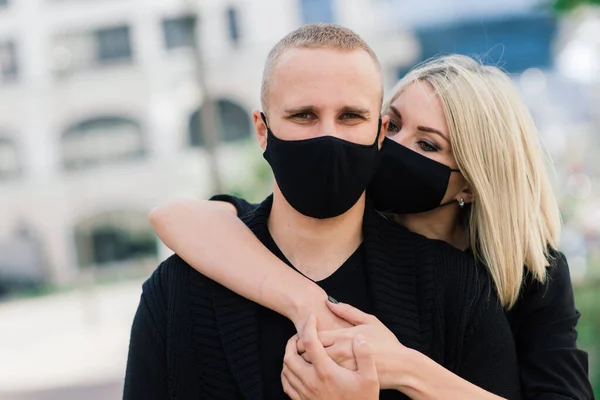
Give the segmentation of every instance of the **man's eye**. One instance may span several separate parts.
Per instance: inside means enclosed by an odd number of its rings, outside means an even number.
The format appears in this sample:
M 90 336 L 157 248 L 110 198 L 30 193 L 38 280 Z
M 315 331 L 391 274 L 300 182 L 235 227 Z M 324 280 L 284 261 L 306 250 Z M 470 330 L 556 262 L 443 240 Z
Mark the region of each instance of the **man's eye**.
M 355 113 L 345 113 L 341 115 L 341 119 L 345 120 L 352 119 L 362 119 L 362 116 L 359 115 Z
M 298 113 L 293 116 L 294 117 L 292 118 L 305 120 L 312 119 L 312 117 L 313 117 L 311 113 Z

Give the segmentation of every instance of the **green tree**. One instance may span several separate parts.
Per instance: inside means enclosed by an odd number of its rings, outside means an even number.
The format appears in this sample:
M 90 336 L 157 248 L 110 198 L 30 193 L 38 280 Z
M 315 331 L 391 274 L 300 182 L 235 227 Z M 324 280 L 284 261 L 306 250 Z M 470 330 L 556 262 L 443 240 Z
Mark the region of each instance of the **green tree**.
M 550 0 L 552 10 L 560 14 L 567 13 L 574 10 L 580 6 L 600 6 L 600 0 Z

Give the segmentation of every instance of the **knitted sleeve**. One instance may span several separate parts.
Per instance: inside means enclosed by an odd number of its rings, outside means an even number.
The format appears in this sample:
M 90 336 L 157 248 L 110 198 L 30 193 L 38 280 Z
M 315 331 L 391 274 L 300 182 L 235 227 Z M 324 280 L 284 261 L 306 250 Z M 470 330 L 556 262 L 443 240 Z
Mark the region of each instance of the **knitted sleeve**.
M 132 325 L 129 350 L 126 371 L 123 400 L 141 399 L 168 399 L 168 382 L 166 348 L 166 331 L 167 321 L 166 304 L 162 284 L 162 270 L 160 266 L 144 284 L 140 302 Z
M 507 314 L 511 323 L 517 348 L 523 390 L 527 398 L 546 399 L 576 399 L 585 400 L 594 398 L 588 375 L 588 354 L 576 347 L 577 334 L 576 327 L 580 315 L 575 307 L 573 290 L 567 261 L 563 254 L 557 253 L 552 261 L 546 282 L 542 283 L 527 276 L 520 298 L 515 305 Z

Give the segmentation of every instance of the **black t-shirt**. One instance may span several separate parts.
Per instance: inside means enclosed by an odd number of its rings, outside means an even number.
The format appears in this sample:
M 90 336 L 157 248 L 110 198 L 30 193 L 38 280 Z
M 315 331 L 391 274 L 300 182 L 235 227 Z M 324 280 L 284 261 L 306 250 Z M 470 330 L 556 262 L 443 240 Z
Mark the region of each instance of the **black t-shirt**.
M 261 367 L 265 400 L 289 399 L 283 391 L 281 380 L 281 373 L 287 341 L 296 333 L 293 323 L 285 317 L 267 308 L 261 307 L 260 312 L 260 341 Z M 339 301 L 350 304 L 367 313 L 371 312 L 368 284 L 364 264 L 364 254 L 363 247 L 362 245 L 330 276 L 316 283 L 330 295 Z M 259 238 L 271 252 L 291 267 L 295 269 L 282 253 L 270 235 Z

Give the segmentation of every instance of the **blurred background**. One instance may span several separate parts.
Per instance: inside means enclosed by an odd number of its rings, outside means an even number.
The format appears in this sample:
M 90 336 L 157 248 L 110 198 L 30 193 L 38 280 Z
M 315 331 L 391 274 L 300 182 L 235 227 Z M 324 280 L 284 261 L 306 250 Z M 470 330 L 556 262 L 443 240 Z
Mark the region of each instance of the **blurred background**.
M 388 89 L 414 64 L 437 54 L 456 52 L 480 57 L 509 71 L 530 107 L 556 165 L 555 187 L 564 217 L 562 248 L 569 260 L 582 317 L 579 325 L 580 345 L 590 353 L 590 369 L 595 388 L 600 393 L 600 87 L 600 0 L 563 0 L 430 0 L 424 3 L 406 0 L 0 0 L 0 399 L 120 399 L 131 323 L 143 281 L 169 252 L 156 238 L 146 216 L 152 207 L 175 196 L 202 198 L 224 191 L 258 201 L 269 192 L 272 175 L 253 138 L 250 112 L 259 106 L 260 77 L 266 54 L 279 38 L 305 22 L 335 22 L 354 29 L 371 44 L 381 60 Z

